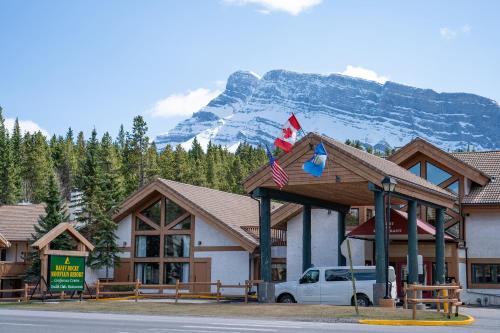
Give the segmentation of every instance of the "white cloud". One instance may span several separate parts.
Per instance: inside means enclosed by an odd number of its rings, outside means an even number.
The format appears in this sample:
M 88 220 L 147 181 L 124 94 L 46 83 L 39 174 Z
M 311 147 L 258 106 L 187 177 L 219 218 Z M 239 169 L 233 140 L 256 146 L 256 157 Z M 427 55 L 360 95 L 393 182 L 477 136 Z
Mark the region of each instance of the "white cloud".
M 457 37 L 457 33 L 456 31 L 451 29 L 451 28 L 446 27 L 442 27 L 441 29 L 440 27 L 440 34 L 442 38 L 449 40 L 455 39 Z
M 29 120 L 19 120 L 19 124 L 22 134 L 24 134 L 27 132 L 34 133 L 40 131 L 46 136 L 48 136 L 48 132 L 33 121 Z M 9 132 L 10 133 L 12 133 L 14 128 L 15 120 L 14 118 L 6 118 L 5 121 L 5 126 Z
M 455 39 L 461 35 L 469 35 L 472 29 L 470 25 L 469 24 L 465 24 L 458 29 L 453 29 L 449 27 L 441 27 L 439 30 L 440 36 L 444 39 L 448 40 L 452 40 Z
M 198 88 L 198 89 L 190 91 L 184 94 L 173 94 L 155 103 L 154 107 L 148 112 L 154 117 L 161 117 L 166 118 L 184 116 L 191 116 L 194 112 L 198 111 L 203 107 L 207 105 L 210 101 L 221 93 L 219 89 L 213 90 L 202 88 Z
M 364 79 L 378 82 L 382 84 L 386 82 L 389 78 L 390 77 L 378 75 L 375 71 L 361 67 L 357 66 L 348 65 L 344 71 L 341 74 L 349 76 L 356 77 Z
M 268 14 L 274 11 L 280 11 L 285 12 L 292 15 L 298 15 L 303 11 L 313 7 L 320 4 L 323 0 L 224 0 L 225 3 L 241 5 L 254 4 L 258 5 L 262 8 L 258 11 L 265 14 Z

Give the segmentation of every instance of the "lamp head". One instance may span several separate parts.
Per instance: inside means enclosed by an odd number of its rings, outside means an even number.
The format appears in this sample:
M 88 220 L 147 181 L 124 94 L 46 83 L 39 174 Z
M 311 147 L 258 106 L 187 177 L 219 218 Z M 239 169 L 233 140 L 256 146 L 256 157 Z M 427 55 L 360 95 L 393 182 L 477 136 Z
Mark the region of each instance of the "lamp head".
M 394 192 L 395 188 L 396 188 L 397 182 L 394 178 L 387 176 L 382 180 L 382 185 L 385 192 Z

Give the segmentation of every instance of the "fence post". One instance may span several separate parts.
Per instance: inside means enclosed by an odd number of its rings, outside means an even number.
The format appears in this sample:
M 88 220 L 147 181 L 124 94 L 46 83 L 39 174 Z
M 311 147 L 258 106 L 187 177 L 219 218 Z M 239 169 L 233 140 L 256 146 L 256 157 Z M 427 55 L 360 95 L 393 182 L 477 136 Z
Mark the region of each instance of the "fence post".
M 220 280 L 217 280 L 217 294 L 216 296 L 218 304 L 220 302 L 220 298 L 221 284 Z
M 412 299 L 413 297 L 412 306 L 412 319 L 415 320 L 416 320 L 416 308 L 417 302 L 415 300 L 417 297 L 417 291 L 415 287 L 418 284 L 414 283 L 412 287 Z
M 100 290 L 100 280 L 98 279 L 96 283 L 96 300 L 100 299 L 99 298 Z
M 140 283 L 139 279 L 137 279 L 135 285 L 134 296 L 135 294 L 135 302 L 139 301 L 138 300 L 139 293 Z
M 245 303 L 248 303 L 248 299 L 249 287 L 249 281 L 247 280 L 246 279 L 245 284 L 244 297 Z
M 29 288 L 27 283 L 25 283 L 24 286 L 24 302 L 26 302 L 27 304 L 28 300 Z
M 176 282 L 175 300 L 175 304 L 176 303 L 178 302 L 179 292 L 179 279 L 177 279 Z

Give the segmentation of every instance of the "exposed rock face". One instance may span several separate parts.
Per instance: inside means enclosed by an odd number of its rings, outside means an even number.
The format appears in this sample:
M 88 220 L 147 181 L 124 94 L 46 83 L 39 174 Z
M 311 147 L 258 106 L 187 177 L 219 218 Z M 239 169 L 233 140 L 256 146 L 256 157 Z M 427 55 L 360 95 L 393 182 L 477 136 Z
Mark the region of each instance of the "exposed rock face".
M 156 141 L 160 148 L 166 145 L 184 144 L 188 148 L 195 135 L 202 144 L 207 144 L 209 140 L 233 149 L 240 143 L 245 141 L 254 145 L 271 143 L 280 132 L 281 127 L 291 113 L 295 113 L 306 132 L 313 131 L 328 135 L 339 140 L 356 139 L 380 149 L 388 144 L 392 146 L 401 146 L 417 135 L 445 149 L 453 150 L 470 146 L 476 149 L 500 149 L 500 107 L 495 101 L 477 95 L 462 93 L 438 93 L 432 90 L 416 88 L 390 82 L 384 84 L 336 74 L 328 75 L 306 74 L 274 69 L 260 78 L 251 72 L 239 71 L 232 74 L 228 79 L 225 91 L 189 119 L 182 122 L 169 132 L 157 137 Z

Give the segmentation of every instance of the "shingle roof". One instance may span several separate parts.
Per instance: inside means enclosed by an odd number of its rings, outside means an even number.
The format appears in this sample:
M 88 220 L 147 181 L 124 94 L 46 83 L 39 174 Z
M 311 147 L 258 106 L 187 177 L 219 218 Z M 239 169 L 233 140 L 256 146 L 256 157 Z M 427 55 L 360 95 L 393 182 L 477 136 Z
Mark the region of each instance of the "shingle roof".
M 406 169 L 390 161 L 372 154 L 340 142 L 324 135 L 319 135 L 323 140 L 340 149 L 346 152 L 368 166 L 377 170 L 382 173 L 395 178 L 438 193 L 450 197 L 455 197 L 454 195 L 442 188 L 429 182 L 421 177 L 417 176 Z
M 462 152 L 452 153 L 453 156 L 478 169 L 487 174 L 491 177 L 491 181 L 484 186 L 473 186 L 468 195 L 465 196 L 462 201 L 463 204 L 500 204 L 500 151 L 485 151 L 483 152 Z
M 0 206 L 0 232 L 8 241 L 25 241 L 31 238 L 32 233 L 34 233 L 34 225 L 36 225 L 40 216 L 45 214 L 44 204 L 23 204 L 21 205 L 8 205 Z
M 234 230 L 243 237 L 258 246 L 258 242 L 252 234 L 246 231 L 244 227 L 259 226 L 259 202 L 247 195 L 242 195 L 230 193 L 199 186 L 192 185 L 164 179 L 157 179 L 161 182 L 195 205 L 200 209 L 208 213 L 227 226 Z M 278 203 L 273 203 L 271 209 L 272 211 L 283 204 Z

